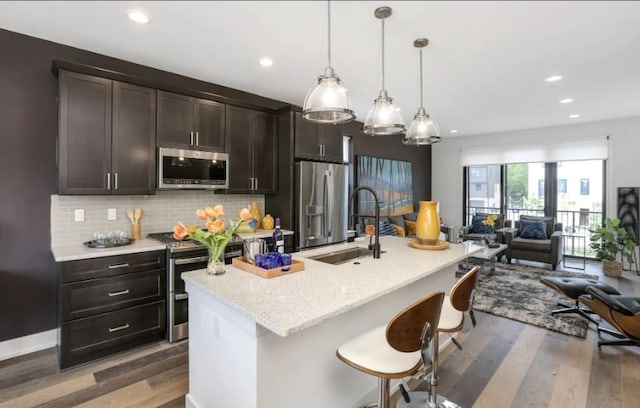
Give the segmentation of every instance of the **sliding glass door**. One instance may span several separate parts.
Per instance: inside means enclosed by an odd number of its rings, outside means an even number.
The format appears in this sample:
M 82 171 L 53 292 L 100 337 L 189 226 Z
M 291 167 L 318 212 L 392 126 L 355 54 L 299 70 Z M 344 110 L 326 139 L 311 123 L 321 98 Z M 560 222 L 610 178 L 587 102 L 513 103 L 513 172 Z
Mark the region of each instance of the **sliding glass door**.
M 480 212 L 505 214 L 505 219 L 514 221 L 519 219 L 520 215 L 551 216 L 556 218 L 557 222 L 562 223 L 565 230 L 586 236 L 584 240 L 575 240 L 565 243 L 565 254 L 581 254 L 584 249 L 589 257 L 589 228 L 602 224 L 605 199 L 604 194 L 605 160 L 584 160 L 579 161 L 516 163 L 511 164 L 466 166 L 464 174 L 464 221 L 467 226 L 475 214 Z M 576 247 L 577 242 L 581 243 L 582 247 Z

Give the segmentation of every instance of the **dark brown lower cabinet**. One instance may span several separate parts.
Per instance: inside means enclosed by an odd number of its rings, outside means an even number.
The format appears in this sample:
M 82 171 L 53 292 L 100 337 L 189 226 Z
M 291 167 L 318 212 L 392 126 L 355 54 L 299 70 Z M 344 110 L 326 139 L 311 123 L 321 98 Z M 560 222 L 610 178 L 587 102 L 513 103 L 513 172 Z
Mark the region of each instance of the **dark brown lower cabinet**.
M 60 333 L 58 346 L 60 367 L 64 369 L 121 351 L 145 343 L 164 339 L 166 330 L 166 275 L 164 251 L 138 253 L 58 263 L 59 289 L 59 305 Z

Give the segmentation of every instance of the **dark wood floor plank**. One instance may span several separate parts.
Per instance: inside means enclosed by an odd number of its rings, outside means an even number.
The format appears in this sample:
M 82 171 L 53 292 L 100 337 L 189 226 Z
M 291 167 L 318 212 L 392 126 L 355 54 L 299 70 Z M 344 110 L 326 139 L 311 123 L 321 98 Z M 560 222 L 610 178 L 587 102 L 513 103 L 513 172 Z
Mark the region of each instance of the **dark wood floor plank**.
M 185 406 L 185 398 L 186 397 L 182 396 L 159 406 L 156 408 L 184 408 Z
M 65 408 L 80 404 L 103 395 L 143 380 L 179 365 L 184 364 L 189 360 L 186 355 L 181 353 L 159 361 L 149 363 L 145 366 L 128 372 L 122 373 L 120 375 L 98 383 L 96 385 L 37 406 L 39 408 Z
M 518 391 L 517 395 L 513 402 L 512 406 L 517 407 L 547 407 L 549 402 L 550 392 L 553 388 L 559 368 L 561 364 L 562 356 L 566 351 L 567 343 L 567 336 L 556 332 L 548 331 L 541 343 L 535 358 L 529 368 Z
M 176 346 L 159 351 L 155 353 L 143 356 L 129 361 L 123 364 L 121 364 L 98 371 L 94 374 L 97 382 L 102 382 L 121 375 L 121 374 L 142 368 L 151 363 L 175 356 L 181 354 L 186 354 L 188 351 L 188 342 L 182 342 Z
M 22 383 L 41 378 L 58 373 L 58 365 L 57 356 L 49 351 L 45 353 L 34 353 L 33 358 L 15 360 L 14 364 L 3 367 L 0 371 L 0 390 L 7 389 Z
M 158 374 L 147 379 L 147 381 L 152 388 L 156 388 L 161 387 L 166 383 L 178 380 L 178 379 L 188 377 L 189 372 L 188 361 L 187 362 L 171 369 Z
M 589 391 L 586 408 L 598 408 L 602 407 L 619 408 L 623 408 L 622 395 L 622 391 L 620 349 L 613 347 L 603 347 L 600 351 L 594 344 L 594 358 L 592 364 L 589 383 Z

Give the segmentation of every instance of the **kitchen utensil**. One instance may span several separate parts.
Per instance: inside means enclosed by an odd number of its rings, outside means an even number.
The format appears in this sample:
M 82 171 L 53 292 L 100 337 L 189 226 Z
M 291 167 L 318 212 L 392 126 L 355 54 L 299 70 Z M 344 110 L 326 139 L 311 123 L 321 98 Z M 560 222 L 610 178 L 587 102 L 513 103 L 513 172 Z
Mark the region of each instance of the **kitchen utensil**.
M 141 237 L 141 228 L 140 221 L 143 214 L 143 210 L 141 208 L 137 208 L 135 209 L 126 211 L 129 217 L 129 211 L 133 211 L 132 228 L 132 239 L 135 240 L 139 240 Z
M 245 256 L 250 263 L 256 265 L 255 258 L 256 254 L 263 254 L 267 252 L 267 245 L 265 240 L 257 238 L 252 238 L 254 239 L 249 239 L 244 241 L 244 252 Z

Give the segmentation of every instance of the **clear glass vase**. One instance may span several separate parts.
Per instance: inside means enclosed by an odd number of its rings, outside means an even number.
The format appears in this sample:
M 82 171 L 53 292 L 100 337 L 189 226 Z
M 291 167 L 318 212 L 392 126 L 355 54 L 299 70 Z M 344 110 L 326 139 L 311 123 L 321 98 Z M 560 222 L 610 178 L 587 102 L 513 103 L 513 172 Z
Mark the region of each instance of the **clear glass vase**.
M 219 248 L 208 248 L 209 256 L 207 267 L 207 273 L 210 275 L 220 275 L 226 272 L 224 260 L 224 247 Z

